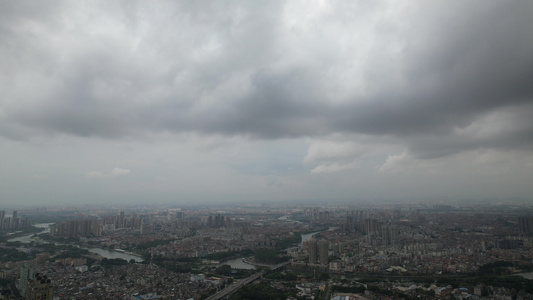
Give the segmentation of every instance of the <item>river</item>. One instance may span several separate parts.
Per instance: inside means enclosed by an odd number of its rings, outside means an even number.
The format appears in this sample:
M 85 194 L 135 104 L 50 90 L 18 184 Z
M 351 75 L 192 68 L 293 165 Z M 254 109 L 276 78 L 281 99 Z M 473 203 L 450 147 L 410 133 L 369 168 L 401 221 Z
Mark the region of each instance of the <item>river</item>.
M 10 242 L 17 242 L 28 243 L 32 241 L 33 237 L 33 235 L 38 235 L 42 234 L 47 233 L 47 230 L 43 230 L 43 231 L 37 233 L 33 233 L 14 238 L 7 240 Z M 48 229 L 50 225 L 55 224 L 53 223 L 37 223 L 39 224 L 35 224 L 34 227 L 46 229 Z
M 301 247 L 303 243 L 311 239 L 314 235 L 327 231 L 332 231 L 337 229 L 340 227 L 330 227 L 326 230 L 323 230 L 315 232 L 302 235 L 302 240 L 300 244 Z
M 133 255 L 126 253 L 110 250 L 100 248 L 96 248 L 80 247 L 81 248 L 86 249 L 93 253 L 95 253 L 101 256 L 109 259 L 113 259 L 118 258 L 123 259 L 129 261 L 132 259 L 137 262 L 141 262 L 143 261 L 142 257 Z
M 84 247 L 80 246 L 80 248 L 86 249 L 93 253 L 95 253 L 109 259 L 120 258 L 128 261 L 133 259 L 137 262 L 142 262 L 143 260 L 141 257 L 125 253 L 112 250 L 102 249 L 104 248 Z M 239 269 L 256 269 L 256 266 L 246 263 L 242 261 L 242 257 L 221 262 L 221 265 L 224 264 L 230 265 L 232 268 Z M 33 235 L 39 235 L 47 232 L 46 230 L 39 233 L 34 233 L 22 236 L 8 240 L 9 241 L 18 241 L 24 243 L 29 243 L 34 239 Z M 302 235 L 301 238 L 300 246 L 306 241 L 310 240 L 313 236 L 324 231 L 315 232 Z M 48 229 L 49 226 L 55 223 L 40 223 L 34 225 L 35 227 Z M 337 227 L 332 227 L 327 230 L 333 230 Z
M 236 258 L 221 262 L 219 265 L 223 265 L 224 264 L 229 265 L 234 269 L 249 269 L 247 270 L 257 269 L 256 266 L 246 263 L 242 261 L 242 257 L 238 258 Z M 319 231 L 302 235 L 301 237 L 301 241 L 299 245 L 300 246 L 306 241 L 310 240 L 313 236 L 324 231 L 324 230 L 320 231 Z M 333 230 L 337 228 L 338 227 L 331 227 L 327 230 Z M 289 249 L 293 247 L 288 248 Z
M 533 272 L 529 272 L 525 273 L 520 273 L 514 274 L 512 275 L 517 275 L 522 277 L 528 279 L 532 280 L 533 278 Z
M 137 262 L 142 262 L 143 260 L 141 257 L 121 252 L 99 248 L 91 247 L 92 248 L 75 245 L 83 249 L 87 249 L 88 251 L 109 259 L 113 259 L 118 258 L 123 259 L 128 261 L 133 259 Z M 15 242 L 28 243 L 34 240 L 34 235 L 38 235 L 48 232 L 45 230 L 38 233 L 33 233 L 7 240 L 10 242 Z M 34 225 L 35 227 L 48 229 L 50 225 L 55 223 L 39 223 Z M 61 244 L 60 242 L 55 244 Z
M 229 265 L 234 269 L 245 269 L 250 270 L 257 269 L 255 265 L 253 265 L 246 263 L 241 260 L 243 259 L 241 256 L 240 258 L 236 258 L 221 262 L 220 266 L 221 265 Z
M 300 241 L 300 246 L 305 242 L 309 240 L 315 235 L 323 231 L 318 231 L 320 232 L 316 232 L 305 234 L 301 236 L 302 238 L 301 243 Z

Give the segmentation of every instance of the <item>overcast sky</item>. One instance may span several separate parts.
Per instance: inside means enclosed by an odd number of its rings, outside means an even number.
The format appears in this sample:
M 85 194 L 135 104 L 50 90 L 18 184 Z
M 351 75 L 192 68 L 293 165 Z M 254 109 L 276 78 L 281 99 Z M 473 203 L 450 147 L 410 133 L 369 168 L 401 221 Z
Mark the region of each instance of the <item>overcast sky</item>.
M 437 200 L 523 197 L 533 199 L 533 1 L 92 1 L 17 1 L 0 1 L 0 205 L 29 204 L 161 202 L 179 203 L 314 200 L 365 201 L 423 199 Z

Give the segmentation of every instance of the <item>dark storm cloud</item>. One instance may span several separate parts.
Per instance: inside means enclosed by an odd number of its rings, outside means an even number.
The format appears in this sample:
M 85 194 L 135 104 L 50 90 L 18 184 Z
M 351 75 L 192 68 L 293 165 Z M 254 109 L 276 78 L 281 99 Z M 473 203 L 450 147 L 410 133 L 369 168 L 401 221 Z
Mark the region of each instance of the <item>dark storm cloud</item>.
M 103 12 L 97 21 L 84 25 L 68 17 L 75 9 L 54 14 L 55 9 L 47 8 L 48 14 L 36 15 L 31 6 L 23 5 L 8 9 L 9 2 L 1 4 L 4 17 L 0 22 L 0 54 L 2 89 L 9 90 L 0 101 L 0 134 L 13 138 L 24 138 L 42 134 L 65 133 L 73 135 L 115 137 L 162 131 L 248 136 L 254 138 L 269 139 L 349 133 L 385 136 L 401 141 L 420 157 L 436 157 L 481 147 L 490 148 L 521 147 L 531 146 L 533 127 L 533 112 L 533 24 L 529 14 L 533 9 L 533 2 L 458 2 L 442 1 L 402 7 L 397 18 L 379 17 L 388 4 L 364 7 L 332 9 L 308 29 L 299 24 L 287 26 L 287 8 L 278 2 L 252 3 L 233 2 L 225 7 L 210 2 L 177 6 L 162 2 L 154 6 L 119 5 L 108 11 L 93 7 L 93 12 Z M 501 110 L 507 130 L 489 130 L 488 136 L 476 137 L 468 130 L 461 134 L 456 133 Z M 354 20 L 376 15 L 366 28 L 365 21 Z M 354 84 L 337 85 L 340 81 Z M 485 123 L 489 128 L 498 124 Z
M 313 86 L 314 82 L 307 78 L 305 71 L 288 74 L 269 74 L 265 71 L 261 71 L 254 75 L 251 83 L 252 91 L 224 113 L 219 115 L 210 122 L 204 123 L 206 131 L 228 134 L 244 134 L 260 138 L 266 138 L 271 139 L 275 138 L 296 137 L 304 135 L 314 135 L 314 131 L 328 126 L 327 122 L 320 125 L 321 119 L 324 115 L 326 106 L 319 103 L 312 104 L 316 96 Z

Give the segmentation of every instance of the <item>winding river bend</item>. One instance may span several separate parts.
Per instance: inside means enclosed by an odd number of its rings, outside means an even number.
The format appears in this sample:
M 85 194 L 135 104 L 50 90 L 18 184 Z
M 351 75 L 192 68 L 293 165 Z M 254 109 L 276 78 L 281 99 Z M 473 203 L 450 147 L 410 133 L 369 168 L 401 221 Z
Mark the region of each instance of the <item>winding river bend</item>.
M 230 266 L 234 269 L 246 269 L 250 270 L 258 268 L 254 265 L 249 264 L 244 262 L 242 257 L 238 257 L 240 258 L 229 259 L 231 260 L 222 261 L 219 265 L 221 265 L 225 264 Z M 309 240 L 315 235 L 319 233 L 326 231 L 324 230 L 315 232 L 305 234 L 301 236 L 301 241 L 299 245 L 300 246 L 305 242 Z M 337 228 L 338 227 L 332 227 L 327 230 L 333 230 Z M 289 249 L 292 248 L 291 246 Z
M 143 261 L 142 257 L 137 256 L 122 252 L 100 248 L 94 247 L 87 247 L 79 246 L 80 248 L 85 249 L 91 252 L 102 256 L 103 257 L 110 259 L 120 258 L 128 261 L 132 259 L 137 262 L 141 262 Z M 256 266 L 243 262 L 242 257 L 221 262 L 221 264 L 225 264 L 229 265 L 233 268 L 238 269 L 256 269 Z M 28 243 L 32 241 L 41 234 L 46 233 L 46 229 L 45 231 L 38 233 L 33 233 L 7 240 L 14 243 L 16 241 L 24 243 Z M 306 241 L 310 240 L 313 236 L 324 231 L 315 232 L 302 235 L 301 238 L 300 246 Z M 34 225 L 35 227 L 40 228 L 48 229 L 50 225 L 55 223 L 39 223 Z M 334 227 L 327 230 L 333 230 L 336 228 Z
M 109 259 L 114 259 L 118 258 L 123 259 L 128 261 L 132 259 L 137 262 L 141 262 L 143 261 L 142 257 L 137 256 L 117 251 L 104 249 L 103 248 L 89 247 L 77 246 L 88 251 Z M 7 240 L 10 242 L 15 242 L 28 243 L 35 240 L 36 237 L 41 234 L 46 233 L 46 230 L 39 233 L 33 233 Z M 40 228 L 48 229 L 50 225 L 55 223 L 39 223 L 34 225 L 35 227 Z M 60 242 L 55 244 L 61 244 Z

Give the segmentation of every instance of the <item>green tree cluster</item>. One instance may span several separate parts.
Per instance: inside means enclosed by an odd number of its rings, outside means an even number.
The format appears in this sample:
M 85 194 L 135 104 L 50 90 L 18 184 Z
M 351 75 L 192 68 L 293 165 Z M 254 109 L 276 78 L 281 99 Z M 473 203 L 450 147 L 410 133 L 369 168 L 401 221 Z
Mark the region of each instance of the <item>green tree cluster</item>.
M 237 256 L 246 256 L 250 255 L 254 252 L 250 250 L 241 250 L 243 251 L 238 251 L 218 252 L 209 254 L 203 257 L 203 258 L 211 260 L 216 260 L 218 261 L 226 259 Z
M 503 261 L 496 261 L 498 262 L 490 263 L 486 264 L 480 267 L 478 273 L 481 275 L 494 274 L 499 275 L 507 273 L 509 268 L 513 266 L 513 262 Z
M 278 264 L 287 261 L 289 258 L 286 256 L 279 256 L 277 251 L 273 249 L 259 249 L 254 253 L 254 257 L 257 262 L 268 264 Z
M 157 247 L 157 246 L 170 244 L 170 243 L 175 240 L 170 239 L 166 240 L 161 239 L 157 240 L 156 240 L 145 243 L 136 247 L 139 250 L 145 250 L 149 248 Z
M 215 272 L 216 274 L 224 276 L 230 276 L 232 272 L 232 269 L 230 265 L 225 264 L 220 266 L 215 270 Z
M 295 292 L 287 292 L 277 289 L 273 287 L 269 284 L 265 282 L 262 282 L 258 284 L 252 284 L 244 287 L 240 289 L 234 294 L 230 296 L 229 300 L 284 300 L 288 297 L 293 295 Z
M 128 264 L 128 261 L 120 258 L 116 258 L 112 259 L 103 258 L 100 263 L 102 267 L 107 268 L 113 267 L 115 266 L 119 266 L 123 265 Z
M 86 249 L 80 248 L 73 246 L 65 246 L 65 248 L 63 248 L 62 252 L 55 257 L 56 259 L 73 258 L 80 258 L 84 255 L 86 255 L 90 252 Z
M 17 250 L 13 248 L 3 248 L 0 252 L 0 261 L 1 263 L 12 262 L 28 260 L 35 258 L 33 255 L 23 252 Z
M 359 286 L 346 286 L 334 285 L 331 287 L 331 291 L 335 293 L 335 292 L 342 293 L 364 293 L 366 289 L 365 288 L 363 285 Z
M 301 234 L 297 233 L 296 233 L 291 236 L 283 239 L 276 240 L 276 247 L 274 247 L 278 250 L 283 250 L 301 242 Z

